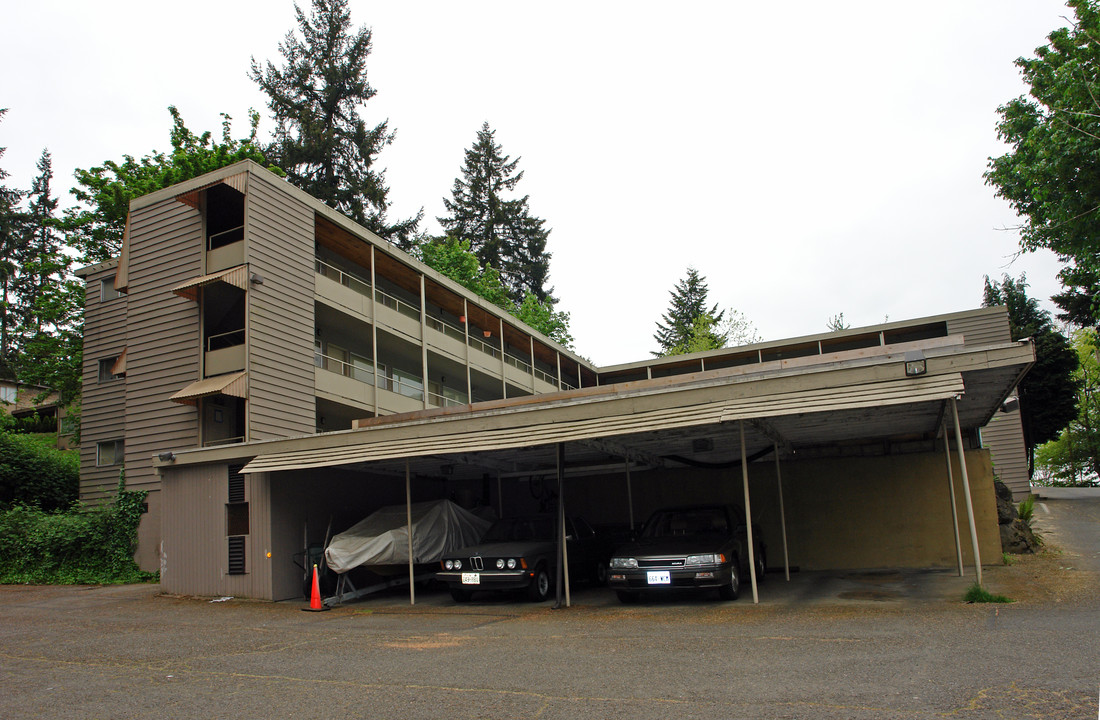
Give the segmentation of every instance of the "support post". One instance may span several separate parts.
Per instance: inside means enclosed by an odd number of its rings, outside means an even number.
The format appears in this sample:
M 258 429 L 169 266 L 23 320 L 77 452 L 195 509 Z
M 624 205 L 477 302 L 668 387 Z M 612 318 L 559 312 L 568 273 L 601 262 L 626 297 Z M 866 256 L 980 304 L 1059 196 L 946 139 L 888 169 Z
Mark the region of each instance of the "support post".
M 945 445 L 945 455 L 949 488 L 950 502 L 953 524 L 954 539 L 955 543 L 957 558 L 957 567 L 959 578 L 964 576 L 964 569 L 959 528 L 958 513 L 953 478 L 953 471 L 950 454 L 950 441 L 946 423 L 942 423 L 941 428 Z
M 408 552 L 409 559 L 408 566 L 409 574 L 410 604 L 415 606 L 415 582 L 413 548 L 413 532 L 411 510 L 411 484 L 410 461 L 406 459 L 405 467 L 406 483 L 406 489 Z
M 557 584 L 555 609 L 562 607 L 562 594 L 564 589 L 565 607 L 570 607 L 571 603 L 569 583 L 568 558 L 568 552 L 566 538 L 566 531 L 564 493 L 565 467 L 565 447 L 563 442 L 558 442 L 557 447 L 558 511 L 558 558 L 556 574 Z
M 957 453 L 960 459 L 961 472 L 973 552 L 976 577 L 978 585 L 982 585 L 982 578 L 981 561 L 969 482 L 965 459 L 963 441 L 957 407 L 957 400 L 952 397 L 951 402 L 953 414 L 957 448 Z
M 785 576 L 787 581 L 790 582 L 790 570 L 786 527 L 785 522 L 785 515 L 784 498 L 781 474 L 781 469 L 779 457 L 779 448 L 778 443 L 774 443 L 774 449 L 776 468 L 777 485 L 779 502 L 784 558 Z
M 632 484 L 630 470 L 630 461 L 628 457 L 625 461 L 626 481 L 626 485 L 628 501 L 628 506 L 629 526 L 632 533 L 635 530 L 632 491 Z
M 744 507 L 746 519 L 750 576 L 754 605 L 759 603 L 755 563 L 755 554 L 749 491 L 746 446 L 745 448 L 744 420 L 739 420 L 741 461 L 744 495 Z

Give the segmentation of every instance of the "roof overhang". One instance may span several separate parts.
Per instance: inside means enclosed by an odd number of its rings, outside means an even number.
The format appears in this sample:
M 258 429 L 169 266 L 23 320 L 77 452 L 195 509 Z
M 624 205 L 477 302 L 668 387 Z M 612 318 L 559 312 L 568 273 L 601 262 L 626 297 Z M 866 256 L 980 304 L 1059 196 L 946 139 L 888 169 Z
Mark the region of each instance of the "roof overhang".
M 249 278 L 248 265 L 245 264 L 214 273 L 198 277 L 172 288 L 172 292 L 179 296 L 190 300 L 197 301 L 200 288 L 216 282 L 223 282 L 244 290 L 248 290 Z

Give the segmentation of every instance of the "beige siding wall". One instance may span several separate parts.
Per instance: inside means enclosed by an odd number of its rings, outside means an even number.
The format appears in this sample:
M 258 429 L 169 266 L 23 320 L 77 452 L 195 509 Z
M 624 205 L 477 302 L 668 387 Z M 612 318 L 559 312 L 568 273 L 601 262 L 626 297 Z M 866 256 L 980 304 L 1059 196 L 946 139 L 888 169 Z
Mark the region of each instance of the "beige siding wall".
M 989 308 L 959 317 L 948 319 L 947 324 L 948 333 L 965 335 L 965 345 L 979 345 L 1011 342 L 1011 336 L 1008 318 L 1004 308 Z
M 994 469 L 999 478 L 1011 489 L 1016 500 L 1023 500 L 1031 492 L 1020 412 L 1017 410 L 1010 413 L 996 413 L 990 423 L 981 429 L 982 446 L 990 450 Z
M 258 440 L 313 433 L 316 426 L 314 391 L 314 216 L 312 211 L 277 185 L 282 181 L 258 173 L 251 176 L 246 207 L 246 226 L 250 271 L 261 275 L 265 281 L 261 285 L 253 284 L 249 291 L 248 343 L 249 347 L 249 440 Z
M 945 460 L 942 452 L 901 456 L 785 462 L 781 463 L 790 563 L 807 570 L 895 567 L 955 567 L 956 553 Z M 632 474 L 636 522 L 643 522 L 653 510 L 666 505 L 721 501 L 744 505 L 740 468 L 723 471 L 659 471 Z M 627 523 L 628 511 L 624 476 L 570 480 L 566 493 L 573 510 L 595 523 Z M 966 454 L 983 565 L 1000 562 L 1001 552 L 989 452 L 971 451 Z M 762 527 L 770 567 L 782 565 L 782 540 L 774 459 L 750 466 L 750 498 L 754 520 Z M 972 558 L 958 456 L 953 456 L 956 498 L 965 563 Z M 510 513 L 509 497 L 528 502 L 521 488 L 505 488 L 505 513 Z
M 129 292 L 127 302 L 127 363 L 125 424 L 127 485 L 133 489 L 159 490 L 160 480 L 152 469 L 152 456 L 163 451 L 195 446 L 199 443 L 197 409 L 169 401 L 170 395 L 199 378 L 200 329 L 198 304 L 172 294 L 171 288 L 201 274 L 202 224 L 199 211 L 174 200 L 166 200 L 134 211 L 131 216 Z M 143 518 L 137 558 L 143 569 L 156 569 L 158 554 L 157 541 L 159 518 L 151 512 Z
M 228 501 L 228 468 L 225 464 L 164 470 L 162 495 L 165 503 L 172 511 L 164 514 L 162 549 L 160 560 L 161 587 L 165 592 L 205 596 L 226 596 L 272 599 L 270 561 L 267 554 L 271 547 L 268 480 L 266 475 L 245 476 L 245 499 L 249 504 L 249 534 L 246 539 L 245 574 L 228 574 L 228 542 L 226 522 L 226 505 Z
M 96 449 L 99 442 L 124 439 L 125 432 L 124 408 L 125 404 L 126 378 L 102 383 L 98 381 L 99 360 L 119 356 L 126 347 L 126 319 L 127 297 L 123 296 L 105 302 L 100 298 L 101 280 L 113 280 L 115 268 L 110 266 L 86 277 L 86 299 L 84 345 L 82 372 L 82 442 L 80 448 L 81 473 L 80 478 L 80 498 L 86 502 L 98 502 L 113 493 L 117 486 L 120 466 L 96 467 Z

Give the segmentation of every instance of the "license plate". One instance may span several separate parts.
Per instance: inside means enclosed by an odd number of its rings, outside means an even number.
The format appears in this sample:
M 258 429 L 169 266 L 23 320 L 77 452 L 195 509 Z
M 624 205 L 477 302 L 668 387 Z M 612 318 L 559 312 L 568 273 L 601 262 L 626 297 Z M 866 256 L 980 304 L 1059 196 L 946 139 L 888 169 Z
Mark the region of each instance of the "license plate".
M 480 573 L 462 573 L 461 578 L 461 583 L 465 585 L 476 585 L 480 584 Z
M 671 584 L 670 571 L 647 571 L 647 582 L 651 585 L 667 585 Z

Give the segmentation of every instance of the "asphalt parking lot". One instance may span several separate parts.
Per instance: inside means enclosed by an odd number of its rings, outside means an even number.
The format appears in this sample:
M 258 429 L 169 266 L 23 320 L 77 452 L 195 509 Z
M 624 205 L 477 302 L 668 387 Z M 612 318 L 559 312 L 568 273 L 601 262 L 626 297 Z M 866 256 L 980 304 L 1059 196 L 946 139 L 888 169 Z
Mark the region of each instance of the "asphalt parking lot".
M 1009 605 L 967 605 L 959 599 L 972 579 L 944 571 L 796 573 L 788 585 L 780 574 L 769 574 L 755 606 L 748 591 L 736 603 L 688 595 L 623 607 L 606 589 L 578 588 L 568 609 L 489 596 L 456 606 L 445 591 L 418 591 L 416 606 L 399 590 L 317 614 L 299 611 L 305 604 L 167 597 L 155 586 L 94 587 L 0 587 L 0 716 L 64 718 L 267 718 L 284 716 L 402 718 L 988 718 L 1096 718 L 1100 691 L 1100 491 L 1073 497 L 1045 493 L 1037 522 L 1057 551 L 984 570 L 986 586 L 1017 601 Z

